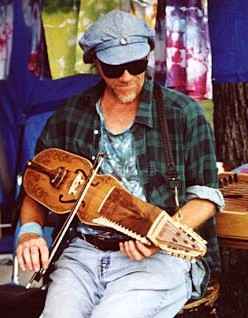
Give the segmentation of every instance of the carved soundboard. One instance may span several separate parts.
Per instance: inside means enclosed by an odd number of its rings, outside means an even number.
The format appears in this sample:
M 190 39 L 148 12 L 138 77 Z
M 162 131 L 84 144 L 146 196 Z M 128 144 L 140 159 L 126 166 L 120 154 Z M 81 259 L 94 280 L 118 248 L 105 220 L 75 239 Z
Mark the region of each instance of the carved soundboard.
M 217 233 L 219 237 L 224 238 L 239 239 L 244 240 L 248 240 L 248 174 L 241 173 L 237 174 L 230 172 L 224 172 L 219 175 L 219 182 L 221 191 L 224 196 L 225 202 L 225 206 L 224 210 L 218 213 L 216 218 L 217 226 Z

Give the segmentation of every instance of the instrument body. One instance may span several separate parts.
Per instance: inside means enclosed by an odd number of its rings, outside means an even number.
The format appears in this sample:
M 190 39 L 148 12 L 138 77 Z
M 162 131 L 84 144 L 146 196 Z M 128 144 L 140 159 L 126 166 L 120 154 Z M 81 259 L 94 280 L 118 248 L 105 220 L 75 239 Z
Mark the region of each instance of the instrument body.
M 94 169 L 90 161 L 77 155 L 55 148 L 49 148 L 39 153 L 29 164 L 24 175 L 24 188 L 27 194 L 36 201 L 58 214 L 68 213 L 75 205 L 81 194 L 83 189 L 88 185 L 88 189 L 77 212 L 77 215 L 81 222 L 89 225 L 109 227 L 122 233 L 145 244 L 153 244 L 165 250 L 169 253 L 173 255 L 185 258 L 190 260 L 204 255 L 206 251 L 205 241 L 196 233 L 184 225 L 174 220 L 162 209 L 151 204 L 143 201 L 129 193 L 115 177 L 108 175 L 100 175 L 96 174 L 92 182 L 88 184 L 89 179 Z
M 57 214 L 62 214 L 70 212 L 80 195 L 80 189 L 86 183 L 88 178 L 92 171 L 93 166 L 90 161 L 78 155 L 72 154 L 63 150 L 52 148 L 43 151 L 33 158 L 33 162 L 37 163 L 43 167 L 49 167 L 49 171 L 55 171 L 62 167 L 66 172 L 58 186 L 54 185 L 49 175 L 41 171 L 37 170 L 29 164 L 24 175 L 24 187 L 27 194 L 33 199 Z M 82 222 L 91 222 L 94 217 L 96 217 L 96 212 L 103 201 L 106 195 L 113 186 L 123 188 L 120 182 L 112 176 L 102 175 L 97 175 L 94 180 L 86 195 L 83 206 L 83 213 L 78 212 L 78 216 Z
M 219 212 L 216 217 L 217 231 L 218 236 L 222 238 L 226 238 L 244 240 L 248 240 L 248 190 L 247 192 L 248 184 L 248 174 L 240 173 L 238 174 L 230 172 L 224 172 L 219 175 L 219 179 L 220 189 L 224 197 L 225 201 L 225 205 L 224 210 Z

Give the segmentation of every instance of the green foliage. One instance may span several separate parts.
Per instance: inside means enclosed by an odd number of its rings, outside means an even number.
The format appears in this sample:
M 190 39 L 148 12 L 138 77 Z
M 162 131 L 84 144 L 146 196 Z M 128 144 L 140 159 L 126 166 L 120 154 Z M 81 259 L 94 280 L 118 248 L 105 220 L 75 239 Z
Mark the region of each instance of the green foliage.
M 95 21 L 95 14 L 104 13 L 106 13 L 111 10 L 119 7 L 119 0 L 104 1 L 102 0 L 85 0 L 83 3 L 84 10 L 92 15 L 93 16 L 88 18 L 94 18 Z M 61 11 L 62 12 L 68 12 L 73 9 L 75 10 L 79 10 L 81 1 L 79 0 L 43 0 L 43 10 L 47 13 L 53 13 Z
M 43 10 L 48 13 L 53 13 L 59 11 L 66 12 L 71 10 L 72 8 L 73 7 L 79 9 L 80 4 L 80 0 L 44 0 L 43 3 Z
M 205 100 L 203 100 L 199 102 L 202 107 L 204 111 L 204 113 L 207 119 L 213 127 L 213 101 L 208 99 Z

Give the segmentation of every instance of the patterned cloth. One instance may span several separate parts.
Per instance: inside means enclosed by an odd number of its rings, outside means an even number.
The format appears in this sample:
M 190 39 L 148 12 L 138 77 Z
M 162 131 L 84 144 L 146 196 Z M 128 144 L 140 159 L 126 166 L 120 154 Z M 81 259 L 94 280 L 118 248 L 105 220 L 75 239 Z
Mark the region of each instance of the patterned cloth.
M 104 161 L 101 167 L 102 173 L 112 175 L 119 179 L 126 188 L 130 192 L 141 199 L 145 201 L 145 197 L 144 192 L 139 180 L 138 172 L 136 162 L 136 156 L 135 149 L 133 143 L 133 136 L 130 131 L 130 129 L 127 129 L 121 133 L 115 135 L 108 131 L 105 126 L 103 114 L 101 112 L 99 103 L 97 103 L 97 111 L 100 117 L 101 125 L 101 135 L 100 142 L 99 146 L 100 152 L 105 153 L 107 158 Z
M 13 31 L 13 20 L 14 16 L 13 9 L 13 5 L 11 1 L 5 1 L 4 4 L 0 4 L 0 80 L 2 79 L 6 79 L 9 73 L 11 54 L 12 47 Z
M 186 188 L 195 185 L 204 185 L 210 187 L 217 188 L 217 170 L 211 129 L 203 114 L 202 110 L 195 101 L 184 95 L 168 89 L 163 89 L 163 94 L 165 109 L 172 145 L 172 149 L 178 175 L 181 181 L 181 186 L 179 190 L 179 199 L 182 206 L 186 201 Z M 142 93 L 140 106 L 131 131 L 134 137 L 134 147 L 137 157 L 140 181 L 145 193 L 147 201 L 163 208 L 172 215 L 175 211 L 174 198 L 166 181 L 166 166 L 164 162 L 163 151 L 156 107 L 153 97 L 153 82 L 147 79 Z M 91 89 L 86 93 L 74 97 L 50 119 L 37 144 L 37 152 L 49 147 L 58 147 L 94 160 L 99 149 L 100 129 L 100 120 L 95 107 L 104 89 L 104 83 L 100 82 L 98 86 Z M 214 224 L 214 220 L 210 219 L 203 227 L 202 235 L 206 237 L 209 243 L 207 256 L 210 267 L 215 270 L 219 270 L 219 256 Z
M 28 61 L 28 70 L 40 78 L 50 78 L 50 71 L 48 61 L 47 50 L 44 36 L 44 32 L 42 24 L 41 14 L 42 8 L 42 0 L 22 0 L 23 19 L 26 26 L 32 34 L 31 40 L 31 44 L 30 53 Z
M 41 19 L 42 1 L 40 0 L 6 0 L 4 1 L 0 1 L 0 79 L 7 79 L 9 74 L 10 64 L 14 65 L 15 61 L 13 59 L 12 49 L 16 49 L 17 46 L 21 53 L 26 50 L 25 43 L 26 37 L 30 37 L 30 41 L 28 44 L 30 47 L 30 51 L 27 50 L 28 55 L 27 57 L 28 61 L 27 66 L 29 71 L 40 78 L 50 77 L 50 72 L 48 62 L 45 42 Z M 23 56 L 20 55 L 17 63 L 21 64 L 26 63 L 26 59 L 22 60 Z M 14 44 L 13 39 L 17 39 Z M 21 26 L 23 30 L 19 30 Z
M 166 14 L 166 24 L 167 36 L 166 40 L 167 52 L 167 66 L 168 70 L 167 83 L 167 87 L 172 87 L 185 93 L 195 98 L 202 99 L 209 96 L 210 74 L 211 69 L 209 36 L 208 31 L 208 18 L 200 0 L 181 1 L 173 0 L 167 1 Z
M 156 79 L 163 85 L 179 90 L 195 98 L 200 99 L 207 97 L 211 98 L 211 66 L 207 11 L 201 0 L 172 0 L 162 1 L 157 1 L 156 31 L 155 64 Z M 156 6 L 156 1 L 154 0 L 154 6 Z

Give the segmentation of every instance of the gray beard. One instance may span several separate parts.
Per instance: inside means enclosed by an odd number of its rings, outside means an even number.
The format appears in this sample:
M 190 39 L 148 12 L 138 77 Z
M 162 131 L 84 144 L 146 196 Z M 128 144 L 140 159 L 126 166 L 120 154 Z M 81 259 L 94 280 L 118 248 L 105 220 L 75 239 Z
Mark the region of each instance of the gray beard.
M 127 95 L 119 95 L 115 94 L 118 99 L 119 99 L 121 103 L 125 104 L 126 103 L 130 103 L 134 101 L 135 100 L 137 96 L 135 92 L 134 92 L 132 93 L 131 93 Z

